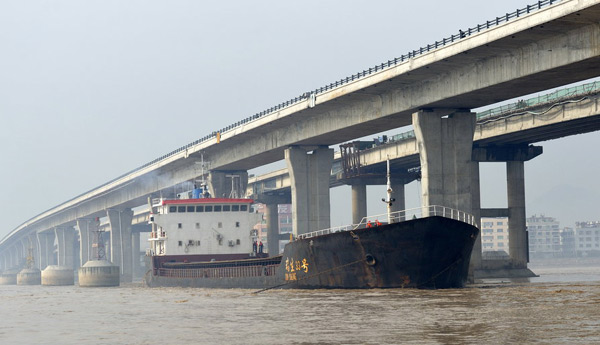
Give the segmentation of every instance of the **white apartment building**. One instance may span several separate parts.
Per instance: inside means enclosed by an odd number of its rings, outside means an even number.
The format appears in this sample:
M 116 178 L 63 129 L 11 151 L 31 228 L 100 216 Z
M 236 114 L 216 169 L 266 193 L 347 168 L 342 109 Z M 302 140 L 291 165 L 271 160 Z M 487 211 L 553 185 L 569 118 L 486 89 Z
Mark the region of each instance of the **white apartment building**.
M 498 252 L 503 251 L 507 254 L 509 253 L 508 218 L 504 217 L 500 218 L 489 218 L 483 217 L 481 220 L 481 229 L 482 251 L 485 252 Z
M 600 255 L 600 221 L 589 221 L 587 222 L 577 222 L 575 229 L 575 249 L 578 256 Z

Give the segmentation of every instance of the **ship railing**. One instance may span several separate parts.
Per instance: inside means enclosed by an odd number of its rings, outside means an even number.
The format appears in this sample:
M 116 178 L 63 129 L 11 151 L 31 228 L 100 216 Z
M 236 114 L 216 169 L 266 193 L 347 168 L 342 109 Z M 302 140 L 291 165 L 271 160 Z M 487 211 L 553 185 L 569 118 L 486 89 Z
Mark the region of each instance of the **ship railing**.
M 274 264 L 272 265 L 262 265 L 244 266 L 226 267 L 204 268 L 189 268 L 185 269 L 177 268 L 176 269 L 162 268 L 158 269 L 158 275 L 160 276 L 172 278 L 235 278 L 250 277 L 271 276 L 276 274 L 276 270 L 280 264 Z
M 359 223 L 340 226 L 315 231 L 298 235 L 297 239 L 303 239 L 340 232 L 350 231 L 357 229 L 376 227 L 380 225 L 384 225 L 390 223 L 396 223 L 416 219 L 438 216 L 452 219 L 464 222 L 474 226 L 477 226 L 474 216 L 466 212 L 444 206 L 436 205 L 430 205 L 417 208 L 409 209 L 382 214 L 363 217 Z

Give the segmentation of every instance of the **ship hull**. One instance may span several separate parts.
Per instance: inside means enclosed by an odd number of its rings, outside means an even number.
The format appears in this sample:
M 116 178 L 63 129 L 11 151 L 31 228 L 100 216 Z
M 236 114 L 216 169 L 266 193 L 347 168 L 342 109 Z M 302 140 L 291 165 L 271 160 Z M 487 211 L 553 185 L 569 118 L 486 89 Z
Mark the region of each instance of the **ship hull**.
M 319 288 L 348 288 L 357 289 L 380 288 L 453 288 L 462 287 L 466 281 L 472 249 L 479 230 L 472 225 L 448 218 L 434 216 L 375 227 L 335 233 L 297 240 L 287 244 L 281 257 L 274 260 L 236 260 L 225 263 L 170 263 L 170 267 L 160 260 L 153 260 L 153 269 L 145 276 L 148 286 L 172 286 L 218 288 L 249 288 L 253 289 L 292 288 L 314 289 Z

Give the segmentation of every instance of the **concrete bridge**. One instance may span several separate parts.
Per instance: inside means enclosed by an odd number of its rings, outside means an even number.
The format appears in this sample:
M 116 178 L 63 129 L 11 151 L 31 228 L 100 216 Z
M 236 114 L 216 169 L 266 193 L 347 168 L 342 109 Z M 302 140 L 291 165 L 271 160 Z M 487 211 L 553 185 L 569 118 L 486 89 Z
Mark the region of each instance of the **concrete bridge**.
M 506 105 L 477 114 L 477 119 L 471 160 L 475 162 L 473 174 L 473 186 L 479 186 L 479 162 L 506 162 L 508 169 L 523 169 L 524 162 L 534 158 L 542 153 L 542 147 L 531 144 L 562 137 L 590 132 L 600 129 L 600 81 L 556 91 L 548 94 Z M 348 174 L 342 166 L 343 159 L 340 152 L 336 152 L 329 186 L 352 185 L 352 223 L 358 223 L 366 214 L 366 185 L 385 185 L 386 159 L 389 157 L 395 175 L 398 176 L 393 187 L 396 201 L 394 207 L 398 210 L 404 209 L 404 185 L 417 178 L 420 165 L 419 149 L 414 130 L 391 137 L 388 142 L 380 144 L 370 143 L 369 147 L 360 150 L 358 156 L 360 172 Z M 520 238 L 522 243 L 512 240 L 509 250 L 512 261 L 517 260 L 517 256 L 527 257 L 526 232 L 524 201 L 524 179 L 520 173 L 516 178 L 509 178 L 508 183 L 509 205 L 508 209 L 481 209 L 479 199 L 474 190 L 473 214 L 485 217 L 509 217 L 511 239 Z M 266 221 L 269 229 L 277 225 L 277 219 L 271 216 L 269 210 L 276 214 L 278 208 L 270 203 L 291 200 L 291 181 L 287 168 L 249 179 L 248 194 L 267 204 Z M 483 271 L 488 267 L 482 262 L 479 238 L 472 259 L 474 268 Z M 524 209 L 516 211 L 515 203 Z M 497 262 L 493 268 L 499 268 Z
M 36 216 L 19 226 L 0 242 L 0 265 L 4 268 L 17 265 L 27 247 L 35 247 L 40 266 L 48 265 L 50 244 L 58 241 L 58 264 L 70 266 L 69 252 L 77 230 L 82 243 L 87 243 L 96 218 L 107 217 L 111 230 L 110 252 L 112 261 L 120 265 L 124 281 L 131 278 L 133 208 L 145 204 L 149 196 L 173 196 L 173 186 L 192 181 L 201 174 L 199 163 L 201 155 L 211 162 L 209 179 L 212 195 L 227 195 L 230 191 L 225 176 L 234 172 L 242 177 L 240 184 L 245 187 L 248 169 L 285 159 L 290 172 L 294 213 L 294 233 L 298 234 L 329 226 L 329 206 L 328 183 L 334 151 L 329 146 L 367 135 L 414 124 L 420 155 L 424 205 L 439 204 L 472 211 L 471 181 L 474 169 L 471 163 L 472 140 L 475 129 L 474 116 L 469 109 L 597 76 L 600 59 L 599 36 L 600 0 L 547 0 L 484 23 L 324 87 L 309 92 L 198 140 L 103 185 Z M 516 180 L 523 170 L 513 168 Z M 517 258 L 516 265 L 524 266 L 522 258 Z

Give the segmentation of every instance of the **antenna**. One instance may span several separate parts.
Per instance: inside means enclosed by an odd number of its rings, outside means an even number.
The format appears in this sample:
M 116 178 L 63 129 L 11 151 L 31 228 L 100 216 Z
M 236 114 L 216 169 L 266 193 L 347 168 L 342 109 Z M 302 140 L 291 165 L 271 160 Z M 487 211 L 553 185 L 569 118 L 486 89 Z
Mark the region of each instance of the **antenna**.
M 230 177 L 232 182 L 231 191 L 229 197 L 234 199 L 240 197 L 238 191 L 238 187 L 235 182 L 235 179 L 238 178 L 239 180 L 240 176 L 241 175 L 226 175 L 226 177 Z
M 96 248 L 96 259 L 99 260 L 106 260 L 106 255 L 103 237 L 102 235 L 105 231 L 102 229 L 98 228 L 92 232 L 96 233 L 95 234 L 95 243 L 92 244 L 92 248 Z M 96 220 L 99 224 L 99 221 L 96 217 Z

